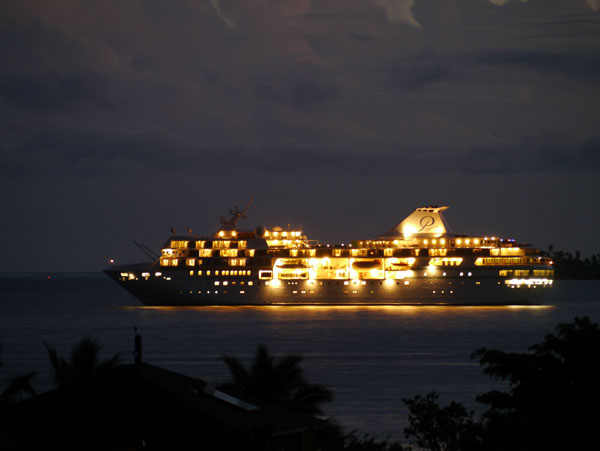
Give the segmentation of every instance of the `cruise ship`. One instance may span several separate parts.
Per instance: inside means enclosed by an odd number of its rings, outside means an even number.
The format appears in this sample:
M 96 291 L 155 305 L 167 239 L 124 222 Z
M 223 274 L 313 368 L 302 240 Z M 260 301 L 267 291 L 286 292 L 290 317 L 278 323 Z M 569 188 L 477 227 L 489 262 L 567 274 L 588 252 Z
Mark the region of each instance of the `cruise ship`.
M 543 256 L 539 250 L 513 240 L 490 236 L 470 236 L 451 233 L 443 216 L 446 206 L 426 206 L 415 209 L 409 216 L 382 235 L 345 244 L 321 244 L 308 238 L 299 227 L 272 227 L 258 226 L 254 229 L 238 229 L 237 223 L 246 217 L 247 204 L 243 210 L 230 210 L 231 218 L 221 217 L 221 227 L 211 236 L 201 236 L 172 234 L 154 260 L 144 263 L 109 267 L 104 272 L 146 305 L 161 306 L 252 305 L 514 305 L 539 304 L 545 292 L 552 286 L 554 273 L 551 259 Z

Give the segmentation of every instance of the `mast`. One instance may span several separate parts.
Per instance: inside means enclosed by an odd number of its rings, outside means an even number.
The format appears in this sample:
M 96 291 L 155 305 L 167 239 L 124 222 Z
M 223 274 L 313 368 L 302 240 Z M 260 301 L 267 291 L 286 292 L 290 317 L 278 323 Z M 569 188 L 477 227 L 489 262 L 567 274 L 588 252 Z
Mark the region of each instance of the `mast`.
M 237 227 L 237 222 L 241 219 L 247 219 L 246 212 L 255 198 L 251 197 L 246 204 L 244 208 L 240 211 L 236 204 L 235 209 L 230 209 L 229 212 L 231 216 L 228 220 L 222 216 L 220 218 L 221 225 L 223 230 L 235 230 Z

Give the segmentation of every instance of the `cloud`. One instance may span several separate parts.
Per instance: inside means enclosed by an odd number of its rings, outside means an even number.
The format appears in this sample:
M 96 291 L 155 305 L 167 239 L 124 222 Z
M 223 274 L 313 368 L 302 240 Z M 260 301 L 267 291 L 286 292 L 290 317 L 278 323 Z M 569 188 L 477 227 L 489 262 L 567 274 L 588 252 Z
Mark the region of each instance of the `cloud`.
M 591 10 L 596 11 L 596 12 L 600 10 L 600 0 L 586 0 L 586 1 L 589 6 Z
M 550 137 L 524 139 L 516 145 L 509 147 L 486 147 L 474 148 L 466 151 L 461 159 L 466 165 L 466 172 L 472 174 L 562 173 L 596 172 L 600 171 L 600 136 L 596 136 L 575 144 L 569 139 L 554 138 L 556 142 Z
M 393 65 L 390 70 L 390 78 L 393 85 L 410 90 L 417 90 L 431 84 L 451 77 L 451 64 L 448 62 L 430 55 L 422 55 L 422 56 L 404 59 Z
M 228 28 L 233 28 L 235 27 L 235 23 L 232 19 L 227 16 L 223 10 L 221 3 L 221 0 L 210 0 L 210 5 L 214 8 L 217 13 L 218 16 Z
M 528 50 L 507 50 L 503 51 L 486 51 L 466 57 L 477 64 L 488 65 L 500 65 L 519 66 L 557 73 L 567 74 L 573 76 L 580 76 L 584 78 L 596 77 L 600 75 L 600 54 L 596 52 L 559 52 Z
M 487 0 L 491 3 L 497 6 L 503 6 L 510 2 L 512 0 Z M 525 3 L 529 0 L 519 0 L 520 2 Z
M 421 28 L 421 24 L 415 19 L 412 13 L 412 8 L 416 0 L 373 0 L 375 5 L 379 6 L 385 11 L 388 21 L 395 24 L 402 24 L 409 25 L 416 28 Z

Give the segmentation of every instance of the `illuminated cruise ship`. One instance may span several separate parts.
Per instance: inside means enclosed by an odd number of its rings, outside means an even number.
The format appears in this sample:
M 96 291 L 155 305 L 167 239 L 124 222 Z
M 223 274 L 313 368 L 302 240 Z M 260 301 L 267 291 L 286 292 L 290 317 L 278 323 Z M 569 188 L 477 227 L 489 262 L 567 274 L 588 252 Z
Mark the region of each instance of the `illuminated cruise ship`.
M 110 266 L 104 272 L 145 304 L 161 306 L 190 305 L 320 305 L 383 305 L 406 304 L 491 305 L 536 304 L 552 285 L 554 273 L 551 260 L 540 255 L 540 251 L 512 240 L 489 236 L 469 236 L 451 233 L 441 213 L 449 207 L 430 206 L 418 208 L 405 219 L 385 233 L 372 239 L 358 240 L 348 244 L 321 244 L 306 237 L 300 228 L 259 226 L 252 230 L 237 229 L 238 220 L 245 219 L 246 206 L 243 211 L 232 210 L 230 219 L 221 218 L 221 228 L 213 236 L 170 236 L 156 259 L 147 263 L 116 266 Z

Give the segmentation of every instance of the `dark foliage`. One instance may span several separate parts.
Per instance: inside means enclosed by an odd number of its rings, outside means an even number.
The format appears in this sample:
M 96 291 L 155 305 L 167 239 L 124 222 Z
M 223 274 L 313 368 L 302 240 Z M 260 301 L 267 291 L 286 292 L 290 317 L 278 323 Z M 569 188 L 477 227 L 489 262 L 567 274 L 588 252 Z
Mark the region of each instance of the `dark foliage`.
M 600 254 L 595 254 L 590 257 L 582 258 L 580 252 L 576 251 L 574 255 L 572 253 L 563 251 L 555 251 L 550 244 L 548 251 L 543 254 L 552 258 L 556 279 L 582 279 L 580 280 L 600 279 Z
M 378 440 L 371 436 L 366 434 L 361 437 L 358 437 L 355 431 L 344 438 L 343 451 L 403 451 L 404 449 L 400 443 L 396 442 L 392 442 L 386 439 L 382 440 Z
M 276 405 L 284 406 L 300 412 L 312 415 L 322 415 L 321 403 L 332 401 L 333 397 L 331 391 L 322 385 L 310 383 L 305 380 L 303 371 L 300 365 L 302 357 L 298 355 L 286 355 L 277 360 L 270 354 L 266 345 L 259 345 L 248 369 L 237 358 L 229 356 L 222 356 L 222 360 L 227 364 L 232 380 L 221 387 L 235 394 L 246 395 L 258 398 Z
M 99 355 L 102 345 L 89 337 L 85 337 L 79 343 L 75 345 L 71 352 L 70 361 L 58 355 L 57 351 L 46 343 L 45 344 L 54 373 L 55 380 L 58 386 L 61 387 L 87 379 L 94 375 L 114 368 L 118 366 L 120 359 L 120 354 L 117 354 L 105 362 L 100 362 Z
M 491 391 L 481 395 L 476 399 L 489 407 L 483 418 L 487 433 L 487 448 L 493 450 L 543 450 L 594 449 L 597 441 L 597 417 L 594 413 L 600 403 L 600 329 L 586 317 L 577 319 L 571 324 L 558 324 L 555 335 L 547 335 L 542 343 L 532 346 L 528 353 L 513 353 L 482 348 L 474 353 L 487 374 L 494 378 L 510 382 L 510 387 L 507 392 Z
M 409 426 L 404 430 L 405 438 L 420 449 L 431 451 L 458 451 L 477 450 L 481 449 L 481 426 L 473 421 L 473 413 L 466 410 L 460 403 L 453 402 L 442 408 L 438 403 L 438 393 L 431 392 L 423 397 L 418 395 L 411 399 L 402 399 L 409 409 Z

